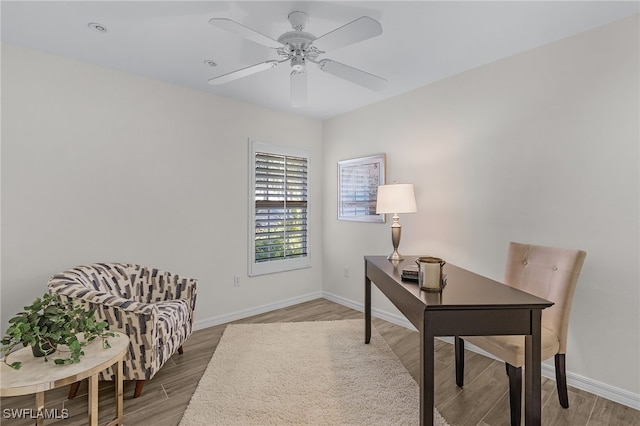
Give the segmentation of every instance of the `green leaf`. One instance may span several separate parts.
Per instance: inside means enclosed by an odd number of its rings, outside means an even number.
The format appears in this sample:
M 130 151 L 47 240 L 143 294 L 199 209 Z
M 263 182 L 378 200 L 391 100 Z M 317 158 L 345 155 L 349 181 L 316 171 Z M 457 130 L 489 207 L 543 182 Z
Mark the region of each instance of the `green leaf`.
M 33 311 L 38 311 L 41 309 L 42 305 L 42 301 L 40 298 L 36 298 L 34 302 L 33 302 L 31 306 L 25 306 L 24 309 L 30 311 L 35 312 Z

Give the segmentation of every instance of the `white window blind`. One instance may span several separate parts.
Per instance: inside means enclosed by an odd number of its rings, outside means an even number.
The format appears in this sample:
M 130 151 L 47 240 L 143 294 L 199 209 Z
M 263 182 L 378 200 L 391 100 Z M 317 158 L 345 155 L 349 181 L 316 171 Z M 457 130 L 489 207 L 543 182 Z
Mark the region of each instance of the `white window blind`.
M 253 201 L 251 258 L 250 263 L 250 275 L 257 275 L 309 266 L 308 252 L 308 153 L 303 151 L 298 153 L 289 149 L 278 148 L 257 142 L 252 142 L 252 191 Z
M 377 188 L 379 184 L 377 180 L 373 181 L 371 177 L 372 175 L 369 169 L 363 167 L 361 168 L 342 168 L 340 174 L 340 214 L 341 218 L 353 218 L 363 216 L 376 216 Z
M 385 216 L 376 213 L 378 186 L 384 185 L 385 176 L 384 172 L 385 154 L 339 161 L 338 166 L 338 220 L 345 220 L 375 222 L 384 222 Z

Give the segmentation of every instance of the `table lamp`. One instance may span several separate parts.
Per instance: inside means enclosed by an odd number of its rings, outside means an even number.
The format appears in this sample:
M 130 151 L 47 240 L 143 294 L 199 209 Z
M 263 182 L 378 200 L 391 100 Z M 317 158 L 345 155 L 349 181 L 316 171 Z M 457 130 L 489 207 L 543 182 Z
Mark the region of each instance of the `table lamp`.
M 389 213 L 393 213 L 393 221 L 391 228 L 393 251 L 387 258 L 388 260 L 397 261 L 405 259 L 398 251 L 401 234 L 401 228 L 398 213 L 413 213 L 417 212 L 413 184 L 392 184 L 390 185 L 383 185 L 378 187 L 376 211 L 377 214 Z

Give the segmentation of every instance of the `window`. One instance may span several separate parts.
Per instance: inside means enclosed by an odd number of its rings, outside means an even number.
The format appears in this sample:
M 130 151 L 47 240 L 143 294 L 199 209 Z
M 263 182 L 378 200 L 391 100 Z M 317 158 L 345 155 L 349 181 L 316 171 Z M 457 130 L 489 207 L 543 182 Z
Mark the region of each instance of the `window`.
M 259 275 L 309 267 L 308 236 L 309 225 L 308 216 L 309 151 L 251 141 L 250 158 L 250 195 L 251 201 L 249 259 L 249 275 Z

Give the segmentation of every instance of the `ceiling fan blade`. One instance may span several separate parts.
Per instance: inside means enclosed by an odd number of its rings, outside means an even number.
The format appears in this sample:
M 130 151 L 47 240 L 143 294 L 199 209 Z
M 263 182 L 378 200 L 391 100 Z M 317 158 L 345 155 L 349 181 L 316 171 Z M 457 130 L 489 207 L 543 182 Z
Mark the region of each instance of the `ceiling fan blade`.
M 387 80 L 369 73 L 363 71 L 329 59 L 325 59 L 318 62 L 318 67 L 323 71 L 351 82 L 375 91 L 383 90 L 386 86 Z
M 224 18 L 211 18 L 209 23 L 217 27 L 240 36 L 244 38 L 271 48 L 279 48 L 283 46 L 283 44 L 244 25 L 230 19 Z
M 283 61 L 270 60 L 260 63 L 244 68 L 219 76 L 209 79 L 208 82 L 209 84 L 214 85 L 222 84 L 241 78 L 251 75 L 264 70 L 273 68 Z
M 382 34 L 382 25 L 377 21 L 367 16 L 363 16 L 355 20 L 326 34 L 319 37 L 313 41 L 314 46 L 324 51 L 333 50 L 371 38 Z
M 305 106 L 307 101 L 307 76 L 306 71 L 298 72 L 300 71 L 292 71 L 290 85 L 291 83 L 291 107 L 298 107 Z

